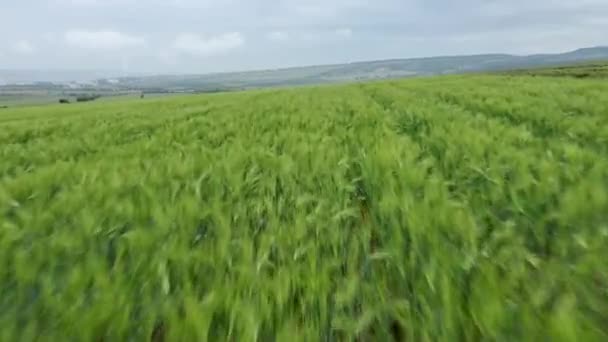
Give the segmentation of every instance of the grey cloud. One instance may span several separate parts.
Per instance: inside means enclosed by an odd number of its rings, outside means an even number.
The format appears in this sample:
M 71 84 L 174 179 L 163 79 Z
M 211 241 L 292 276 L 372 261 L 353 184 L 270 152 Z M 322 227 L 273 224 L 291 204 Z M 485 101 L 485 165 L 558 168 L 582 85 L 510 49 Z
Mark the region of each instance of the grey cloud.
M 245 39 L 241 33 L 237 32 L 232 32 L 210 37 L 206 37 L 191 33 L 182 33 L 177 36 L 173 45 L 174 48 L 179 51 L 202 56 L 211 56 L 225 53 L 228 51 L 241 47 L 245 43 Z
M 289 40 L 290 36 L 288 32 L 282 31 L 271 31 L 266 34 L 267 39 L 271 40 L 272 41 L 278 41 L 283 42 Z
M 33 0 L 7 1 L 0 13 L 0 39 L 4 42 L 14 42 L 4 47 L 3 65 L 17 68 L 120 68 L 125 65 L 138 71 L 159 72 L 203 72 L 340 62 L 384 58 L 413 57 L 443 54 L 498 52 L 517 53 L 561 51 L 583 46 L 608 44 L 602 32 L 608 32 L 608 2 L 604 0 L 508 0 L 332 0 Z M 26 59 L 19 55 L 10 46 L 24 40 L 33 47 Z
M 16 54 L 23 55 L 28 55 L 33 53 L 36 51 L 36 47 L 33 44 L 26 40 L 20 40 L 13 45 L 12 49 Z
M 71 30 L 65 33 L 65 39 L 68 45 L 78 48 L 96 50 L 117 50 L 145 46 L 146 42 L 144 38 L 133 36 L 123 33 L 110 30 L 89 31 L 85 30 Z

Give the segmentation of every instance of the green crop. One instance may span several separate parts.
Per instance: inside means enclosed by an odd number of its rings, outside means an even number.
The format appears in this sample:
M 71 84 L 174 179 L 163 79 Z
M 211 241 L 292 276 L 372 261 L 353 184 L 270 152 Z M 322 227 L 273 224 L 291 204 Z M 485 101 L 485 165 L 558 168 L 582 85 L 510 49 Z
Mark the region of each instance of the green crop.
M 292 341 L 396 340 L 411 341 L 606 341 L 608 335 L 608 83 L 596 80 L 494 76 L 457 76 L 403 81 L 181 97 L 147 100 L 9 109 L 0 112 L 0 341 Z

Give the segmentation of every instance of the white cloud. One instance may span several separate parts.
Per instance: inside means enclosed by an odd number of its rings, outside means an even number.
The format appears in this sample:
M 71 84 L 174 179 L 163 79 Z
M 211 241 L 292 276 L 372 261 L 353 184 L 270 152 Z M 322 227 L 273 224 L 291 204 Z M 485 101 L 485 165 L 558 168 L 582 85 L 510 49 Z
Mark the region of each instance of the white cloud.
M 201 56 L 209 56 L 221 54 L 240 47 L 245 43 L 244 37 L 238 32 L 231 32 L 212 37 L 205 37 L 190 33 L 183 33 L 177 36 L 173 45 L 174 49 L 178 50 L 178 51 Z
M 131 57 L 130 70 L 160 72 L 203 72 L 221 70 L 261 69 L 283 66 L 334 63 L 350 59 L 360 60 L 426 56 L 445 54 L 506 52 L 517 53 L 558 51 L 588 45 L 606 45 L 608 28 L 608 0 L 513 0 L 509 1 L 485 0 L 467 0 L 463 2 L 411 0 L 275 0 L 16 0 L 0 0 L 0 36 L 4 35 L 0 68 L 54 68 L 111 69 L 120 68 L 120 57 Z M 226 50 L 230 53 L 246 53 L 249 58 L 210 58 L 209 63 L 200 63 L 200 59 L 191 56 L 214 54 Z M 19 39 L 27 39 L 37 51 L 30 55 L 18 54 L 13 50 Z M 236 31 L 242 33 L 231 39 L 219 38 L 217 33 Z M 193 32 L 195 37 L 177 39 L 181 32 Z M 98 34 L 100 30 L 118 31 L 135 37 L 115 33 Z M 66 35 L 70 29 L 79 29 L 85 33 Z M 454 42 L 448 37 L 462 37 L 462 42 Z M 11 38 L 4 32 L 22 32 Z M 551 32 L 562 28 L 568 32 L 562 33 Z M 81 57 L 88 51 L 93 51 L 86 58 Z M 130 18 L 130 14 L 141 14 L 136 18 Z M 482 36 L 467 38 L 476 34 Z
M 30 54 L 35 53 L 36 49 L 29 41 L 25 40 L 21 40 L 19 41 L 13 45 L 13 50 L 15 53 L 22 54 L 27 55 L 25 54 Z
M 279 31 L 274 31 L 267 34 L 267 39 L 273 41 L 285 41 L 289 40 L 289 35 L 287 32 Z
M 335 31 L 335 34 L 340 37 L 349 38 L 353 35 L 353 33 L 351 29 L 347 28 L 340 28 Z
M 95 31 L 73 30 L 75 31 L 70 31 L 65 34 L 65 39 L 68 44 L 75 47 L 87 49 L 111 50 L 118 49 L 122 49 L 147 45 L 145 39 L 110 30 L 99 31 Z

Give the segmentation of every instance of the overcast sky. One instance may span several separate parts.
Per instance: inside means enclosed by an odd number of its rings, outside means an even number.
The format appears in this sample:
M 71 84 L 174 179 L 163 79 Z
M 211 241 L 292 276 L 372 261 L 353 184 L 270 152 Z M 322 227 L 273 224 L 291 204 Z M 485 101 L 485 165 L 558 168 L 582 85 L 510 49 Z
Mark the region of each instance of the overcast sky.
M 244 0 L 0 0 L 0 69 L 97 69 L 160 73 L 173 72 L 195 73 L 335 63 L 376 59 L 501 52 L 521 54 L 564 51 L 589 46 L 608 45 L 608 0 Z

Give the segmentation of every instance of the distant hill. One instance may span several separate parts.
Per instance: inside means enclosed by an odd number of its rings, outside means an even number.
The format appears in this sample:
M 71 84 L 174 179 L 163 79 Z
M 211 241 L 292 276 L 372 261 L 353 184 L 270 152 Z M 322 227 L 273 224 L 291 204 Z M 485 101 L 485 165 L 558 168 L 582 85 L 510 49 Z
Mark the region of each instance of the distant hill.
M 585 78 L 605 79 L 608 78 L 608 61 L 600 61 L 592 62 L 586 61 L 588 62 L 572 63 L 566 65 L 546 67 L 540 67 L 517 69 L 511 69 L 504 71 L 496 72 L 501 74 L 514 75 L 541 76 L 548 77 L 562 77 Z
M 541 54 L 522 56 L 503 54 L 492 54 L 384 60 L 333 65 L 313 66 L 271 70 L 209 74 L 205 75 L 171 75 L 122 77 L 112 81 L 112 88 L 147 90 L 152 91 L 182 91 L 186 92 L 207 91 L 218 91 L 264 87 L 315 84 L 393 78 L 476 72 L 486 72 L 559 65 L 598 60 L 608 60 L 608 47 L 592 47 L 559 54 Z M 0 70 L 0 84 L 39 81 L 62 82 L 114 78 L 107 72 L 54 72 L 30 71 L 24 72 Z M 107 83 L 102 80 L 100 84 Z
M 315 66 L 270 70 L 199 75 L 161 76 L 121 79 L 121 85 L 139 89 L 151 89 L 155 88 L 188 91 L 203 91 L 241 89 L 272 86 L 317 84 L 337 82 L 380 79 L 476 72 L 485 72 L 558 65 L 599 60 L 608 60 L 608 47 L 594 47 L 558 54 L 540 54 L 524 56 L 520 56 L 505 54 L 492 54 L 461 56 L 451 56 L 373 61 L 334 65 Z

